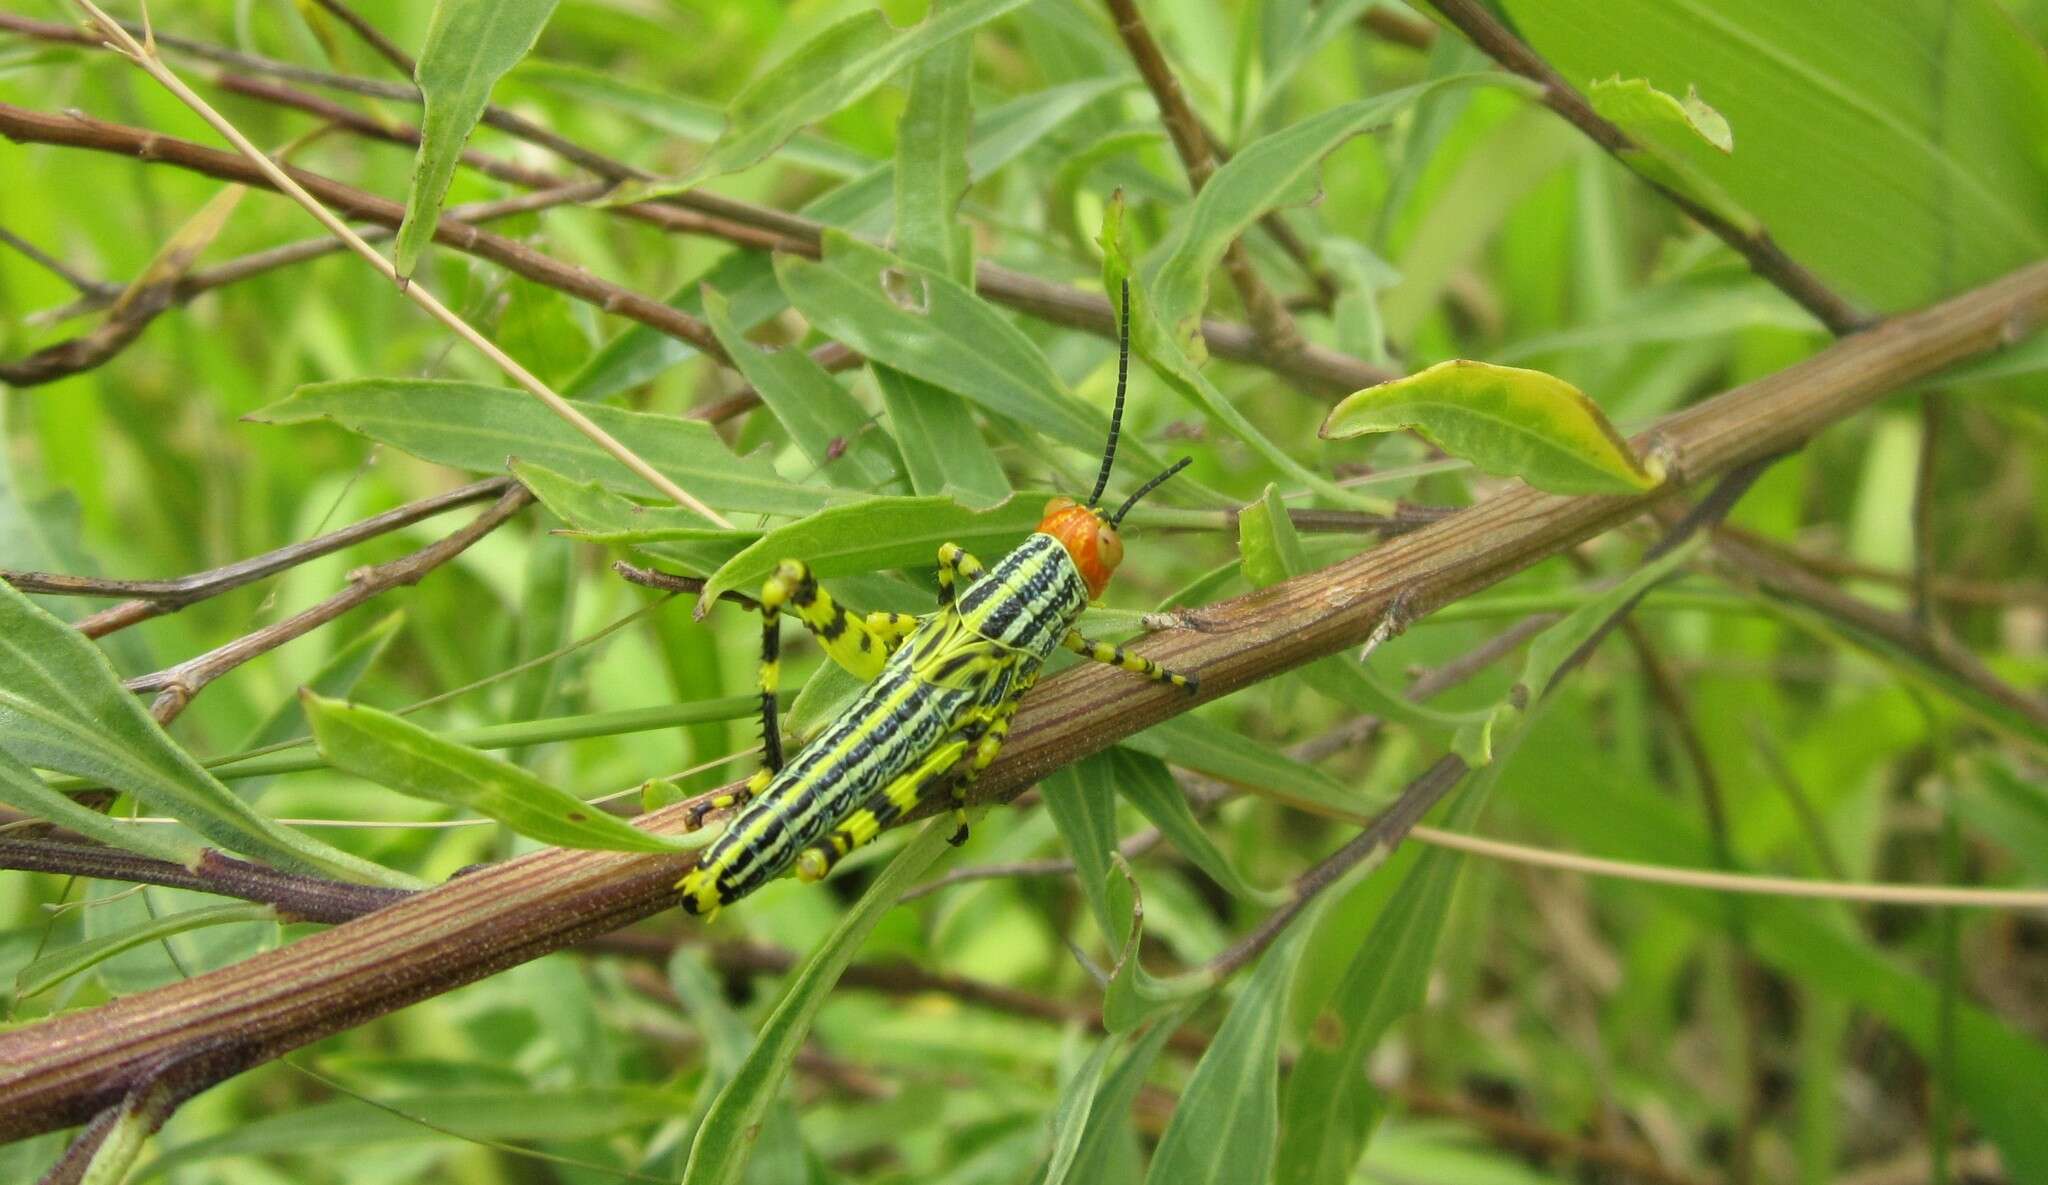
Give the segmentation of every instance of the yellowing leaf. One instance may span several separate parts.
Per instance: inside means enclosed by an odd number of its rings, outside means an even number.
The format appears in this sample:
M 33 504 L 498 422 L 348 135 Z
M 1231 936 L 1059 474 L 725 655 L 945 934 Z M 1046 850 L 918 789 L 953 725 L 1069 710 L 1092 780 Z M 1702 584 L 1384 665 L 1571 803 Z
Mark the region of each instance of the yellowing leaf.
M 1412 428 L 1448 452 L 1496 475 L 1519 477 L 1535 488 L 1563 494 L 1628 493 L 1654 489 L 1663 476 L 1646 468 L 1593 401 L 1572 385 L 1543 372 L 1454 359 L 1410 376 L 1356 392 L 1339 403 L 1322 425 L 1321 436 L 1335 438 Z

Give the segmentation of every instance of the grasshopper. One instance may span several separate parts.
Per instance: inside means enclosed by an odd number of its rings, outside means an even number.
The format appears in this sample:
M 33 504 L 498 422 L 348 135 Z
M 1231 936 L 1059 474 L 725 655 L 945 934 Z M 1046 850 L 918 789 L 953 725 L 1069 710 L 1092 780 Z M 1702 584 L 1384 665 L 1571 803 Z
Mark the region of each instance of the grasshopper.
M 686 912 L 709 916 L 792 868 L 806 883 L 823 878 L 838 860 L 949 784 L 955 817 L 954 845 L 967 839 L 966 791 L 1002 748 L 1019 703 L 1056 647 L 1196 694 L 1198 678 L 1082 635 L 1073 626 L 1089 602 L 1100 597 L 1124 554 L 1118 526 L 1137 501 L 1190 463 L 1185 457 L 1140 487 L 1112 514 L 1098 508 L 1114 463 L 1128 377 L 1129 283 L 1122 288 L 1117 389 L 1108 440 L 1089 502 L 1052 498 L 1035 533 L 990 568 L 950 542 L 937 555 L 938 608 L 923 617 L 884 611 L 858 616 L 833 601 L 799 560 L 783 560 L 759 595 L 763 624 L 760 675 L 764 763 L 742 789 L 700 803 L 693 825 L 711 810 L 741 808 L 678 886 Z M 868 681 L 856 699 L 810 744 L 785 763 L 777 719 L 781 613 L 793 612 L 839 666 Z

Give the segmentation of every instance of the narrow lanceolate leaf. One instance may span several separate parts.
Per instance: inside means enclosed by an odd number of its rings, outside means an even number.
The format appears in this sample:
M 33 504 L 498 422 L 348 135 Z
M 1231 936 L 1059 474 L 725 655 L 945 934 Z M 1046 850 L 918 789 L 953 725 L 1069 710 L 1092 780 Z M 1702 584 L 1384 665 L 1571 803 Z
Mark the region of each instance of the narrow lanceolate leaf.
M 921 494 L 954 496 L 964 504 L 981 510 L 1004 502 L 1013 489 L 966 403 L 955 395 L 925 381 L 881 364 L 870 365 L 914 492 Z
M 1103 1001 L 1103 1027 L 1111 1033 L 1126 1033 L 1176 1007 L 1206 995 L 1217 984 L 1216 976 L 1205 968 L 1160 978 L 1148 973 L 1141 960 L 1144 911 L 1141 889 L 1130 867 L 1119 852 L 1109 852 L 1108 871 L 1099 881 L 1096 895 L 1102 902 L 1101 911 L 1115 928 L 1104 929 L 1105 940 L 1116 952 Z M 1103 800 L 1114 798 L 1109 786 L 1096 787 Z
M 777 275 L 792 304 L 817 328 L 860 353 L 971 400 L 988 411 L 1007 416 L 1072 447 L 1099 452 L 1107 430 L 1107 417 L 1072 394 L 1034 343 L 1004 317 L 955 281 L 836 231 L 825 232 L 822 262 L 786 254 L 775 257 Z
M 1205 354 L 1198 328 L 1212 277 L 1228 247 L 1261 216 L 1271 209 L 1308 204 L 1320 194 L 1316 171 L 1322 159 L 1350 138 L 1386 125 L 1421 98 L 1439 89 L 1481 83 L 1502 83 L 1508 76 L 1496 74 L 1454 76 L 1345 104 L 1252 142 L 1219 168 L 1204 185 L 1180 223 L 1166 259 L 1152 279 L 1152 294 L 1159 318 L 1197 362 Z
M 426 39 L 414 73 L 424 99 L 421 139 L 404 217 L 394 252 L 394 266 L 401 277 L 410 277 L 423 250 L 432 241 L 441 206 L 464 144 L 488 104 L 492 85 L 530 51 L 554 9 L 556 0 L 436 0 Z
M 16 992 L 23 997 L 35 995 L 122 952 L 176 935 L 205 927 L 238 922 L 264 922 L 278 920 L 272 906 L 257 904 L 232 904 L 190 910 L 161 917 L 59 950 L 29 963 L 16 974 Z
M 967 142 L 974 115 L 970 89 L 971 46 L 966 39 L 958 39 L 926 55 L 910 72 L 909 95 L 898 128 L 895 186 L 896 246 L 904 258 L 967 284 L 972 278 L 971 238 L 954 213 L 968 186 Z
M 521 391 L 453 380 L 371 379 L 311 384 L 299 387 L 291 396 L 248 415 L 258 423 L 293 424 L 325 419 L 426 460 L 479 472 L 503 472 L 508 458 L 517 456 L 543 465 L 577 481 L 594 481 L 630 494 L 650 494 L 647 482 Z M 590 418 L 655 467 L 717 509 L 745 513 L 800 515 L 815 511 L 839 496 L 825 489 L 800 486 L 781 477 L 765 460 L 734 457 L 708 423 L 595 406 L 584 409 Z
M 1191 362 L 1160 318 L 1148 295 L 1134 281 L 1131 285 L 1130 342 L 1134 353 L 1174 390 L 1285 474 L 1337 504 L 1380 513 L 1390 511 L 1392 503 L 1351 493 L 1295 459 L 1294 450 L 1284 449 L 1260 432 Z M 1104 250 L 1103 279 L 1106 292 L 1118 292 L 1123 282 L 1132 278 L 1132 255 L 1123 235 L 1123 202 L 1120 192 L 1110 203 L 1104 217 L 1101 241 Z
M 1238 1182 L 1264 1182 L 1270 1178 L 1278 1132 L 1278 1064 L 1290 983 L 1322 907 L 1320 902 L 1304 911 L 1263 955 L 1183 1091 L 1147 1173 L 1147 1185 L 1231 1185 Z
M 1054 821 L 1102 933 L 1112 943 L 1124 936 L 1125 927 L 1134 924 L 1129 908 L 1121 910 L 1112 904 L 1105 888 L 1111 877 L 1111 861 L 1117 854 L 1116 801 L 1115 782 L 1107 753 L 1095 753 L 1047 777 L 1039 789 Z
M 699 604 L 708 607 L 724 590 L 753 590 L 787 557 L 802 557 L 816 576 L 825 577 L 878 569 L 933 566 L 940 546 L 950 541 L 989 561 L 1015 547 L 1040 521 L 1043 502 L 1020 497 L 989 511 L 975 511 L 948 497 L 878 497 L 825 510 L 763 534 L 759 540 L 738 553 L 708 579 Z
M 196 862 L 202 849 L 186 833 L 162 827 L 119 823 L 101 811 L 89 809 L 67 795 L 49 787 L 33 770 L 0 749 L 0 802 L 33 818 L 50 822 L 112 847 L 188 866 Z
M 1698 551 L 1704 540 L 1696 538 L 1637 568 L 1619 583 L 1585 602 L 1537 636 L 1529 645 L 1517 684 L 1531 703 L 1548 691 L 1560 667 L 1611 617 L 1686 565 Z
M 971 180 L 977 182 L 1002 169 L 1106 94 L 1133 83 L 1124 77 L 1086 79 L 1040 91 L 985 111 L 976 120 L 967 154 Z M 606 400 L 697 354 L 694 347 L 636 322 L 611 339 L 570 381 L 564 394 L 584 400 Z M 671 306 L 693 314 L 701 313 L 699 295 L 702 285 L 713 286 L 731 298 L 736 324 L 747 330 L 787 305 L 767 254 L 735 251 L 706 271 L 683 282 L 667 300 Z M 894 161 L 881 164 L 796 211 L 821 223 L 863 233 L 881 234 L 888 231 Z
M 708 520 L 683 507 L 666 504 L 643 505 L 609 491 L 596 481 L 579 482 L 544 466 L 514 458 L 507 467 L 572 532 L 591 539 L 623 543 L 676 564 L 692 575 L 709 574 L 758 537 L 759 532 L 714 530 Z
M 317 693 L 328 697 L 344 697 L 377 661 L 404 626 L 406 618 L 404 610 L 395 610 L 381 618 L 335 651 L 305 685 Z M 301 704 L 294 695 L 282 703 L 235 748 L 237 752 L 266 747 L 306 736 L 308 732 Z M 246 797 L 251 793 L 251 787 L 244 785 L 239 792 Z
M 391 885 L 416 886 L 415 880 L 282 827 L 237 798 L 170 739 L 121 683 L 103 654 L 77 632 L 28 601 L 10 585 L 0 582 L 0 750 L 31 766 L 74 774 L 131 794 L 153 810 L 176 818 L 219 847 L 291 869 Z
M 750 166 L 767 157 L 799 130 L 863 97 L 921 56 L 1022 5 L 1030 0 L 962 0 L 941 6 L 923 22 L 904 30 L 893 27 L 879 10 L 868 10 L 828 26 L 742 90 L 728 107 L 726 130 L 687 176 L 677 183 L 633 188 L 624 198 L 638 198 L 679 192 L 705 180 Z
M 1211 727 L 1189 715 L 1166 720 L 1124 741 L 1126 747 L 1160 758 L 1172 765 L 1201 772 L 1241 786 L 1258 795 L 1314 814 L 1361 823 L 1369 821 L 1377 804 L 1314 767 L 1298 762 L 1233 730 Z
M 1327 439 L 1412 428 L 1444 450 L 1498 476 L 1519 477 L 1533 487 L 1560 494 L 1614 494 L 1643 492 L 1661 484 L 1661 474 L 1648 469 L 1590 398 L 1567 382 L 1542 372 L 1455 359 L 1352 394 L 1332 409 L 1320 432 Z
M 872 493 L 897 481 L 898 467 L 885 435 L 875 425 L 871 416 L 842 384 L 800 348 L 765 349 L 748 340 L 731 315 L 730 306 L 722 294 L 707 288 L 702 295 L 703 315 L 738 368 L 812 464 L 832 484 Z
M 831 933 L 792 975 L 746 1059 L 713 1104 L 692 1145 L 682 1185 L 734 1185 L 741 1180 L 771 1104 L 776 1100 L 789 1068 L 807 1039 L 814 1016 L 876 923 L 941 854 L 954 827 L 950 818 L 930 821 L 890 863 Z
M 1290 1074 L 1281 1107 L 1285 1140 L 1273 1180 L 1276 1185 L 1342 1185 L 1349 1181 L 1383 1105 L 1365 1074 L 1369 1055 L 1389 1028 L 1421 1003 L 1463 856 L 1442 848 L 1425 849 L 1385 906 L 1333 991 L 1307 1027 L 1308 1036 Z M 1464 828 L 1475 821 L 1504 769 L 1508 751 L 1478 776 L 1471 788 L 1457 796 L 1445 817 L 1445 826 Z
M 175 1104 L 170 1083 L 160 1079 L 137 1089 L 132 1089 L 121 1099 L 113 1120 L 88 1162 L 76 1179 L 78 1185 L 122 1185 L 129 1180 L 144 1146 L 164 1121 Z M 50 1180 L 63 1170 L 53 1168 Z
M 1088 1129 L 1081 1133 L 1081 1145 L 1067 1176 L 1078 1182 L 1137 1180 L 1136 1136 L 1131 1129 L 1131 1105 L 1136 1103 L 1161 1049 L 1187 1019 L 1192 1007 L 1166 1013 L 1155 1021 L 1108 1077 L 1088 1114 Z M 1131 1165 L 1130 1171 L 1118 1174 L 1118 1165 Z M 1054 1185 L 1049 1176 L 1043 1185 Z
M 1079 1153 L 1109 1061 L 1122 1042 L 1117 1035 L 1105 1036 L 1062 1089 L 1060 1100 L 1052 1118 L 1051 1148 L 1036 1185 L 1064 1185 Z
M 675 852 L 702 847 L 701 839 L 665 837 L 639 829 L 538 779 L 520 767 L 434 734 L 381 710 L 306 694 L 306 712 L 321 753 L 337 768 L 417 798 L 476 811 L 530 838 L 563 847 L 630 852 Z
M 1164 762 L 1119 746 L 1109 752 L 1111 774 L 1116 791 L 1144 815 L 1182 855 L 1229 893 L 1257 903 L 1276 906 L 1285 900 L 1285 890 L 1261 891 L 1243 878 L 1202 828 Z
M 1734 152 L 1733 134 L 1727 120 L 1690 88 L 1683 100 L 1655 88 L 1643 78 L 1623 79 L 1617 75 L 1593 84 L 1586 93 L 1598 113 L 1622 129 L 1637 146 L 1622 157 L 1642 174 L 1708 208 L 1752 234 L 1759 224 L 1710 174 L 1713 152 L 1725 156 Z

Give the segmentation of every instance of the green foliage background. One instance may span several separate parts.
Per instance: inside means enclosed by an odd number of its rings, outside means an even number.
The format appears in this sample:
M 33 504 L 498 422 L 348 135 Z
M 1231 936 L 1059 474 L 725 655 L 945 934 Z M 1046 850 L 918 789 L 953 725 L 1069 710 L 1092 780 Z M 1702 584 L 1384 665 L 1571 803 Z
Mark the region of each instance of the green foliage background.
M 622 554 L 705 575 L 729 558 L 803 554 L 860 608 L 928 609 L 935 541 L 956 537 L 991 559 L 1023 534 L 1044 492 L 1085 489 L 1115 377 L 1114 344 L 974 297 L 962 284 L 974 259 L 1099 292 L 1104 212 L 1121 189 L 1142 278 L 1187 240 L 1278 205 L 1333 297 L 1299 313 L 1307 338 L 1406 374 L 1457 356 L 1543 369 L 1583 389 L 1623 430 L 1812 354 L 1829 340 L 1814 320 L 1521 89 L 1458 83 L 1399 102 L 1371 135 L 1287 140 L 1295 181 L 1197 220 L 1180 163 L 1104 11 L 1080 0 L 1010 4 L 981 29 L 920 56 L 880 53 L 870 3 L 565 0 L 491 99 L 569 138 L 674 179 L 704 159 L 729 103 L 768 159 L 740 145 L 707 189 L 841 226 L 823 262 L 764 256 L 575 206 L 510 219 L 495 230 L 709 319 L 766 406 L 710 430 L 676 418 L 735 393 L 741 380 L 674 341 L 444 248 L 426 252 L 417 278 L 571 396 L 646 415 L 742 531 L 620 501 L 639 488 L 570 454 L 520 396 L 425 399 L 419 379 L 504 384 L 354 259 L 332 255 L 240 282 L 166 314 L 109 364 L 47 386 L 0 391 L 0 567 L 139 577 L 191 572 L 268 550 L 500 468 L 509 453 L 545 501 L 442 569 L 208 687 L 170 734 L 202 760 L 302 733 L 299 686 L 394 710 L 553 652 L 654 600 L 607 569 Z M 1368 877 L 1342 885 L 1251 968 L 1219 986 L 1176 982 L 1266 915 L 1270 896 L 1445 750 L 1454 717 L 1404 716 L 1305 765 L 1276 758 L 1535 611 L 1568 611 L 1637 566 L 1645 536 L 1621 532 L 1431 616 L 1372 656 L 1372 684 L 1324 664 L 1259 685 L 1046 781 L 1037 807 L 991 812 L 935 870 L 1071 856 L 1083 873 L 966 881 L 881 915 L 779 1096 L 763 1097 L 750 1183 L 1187 1180 L 1514 1182 L 1632 1180 L 1503 1137 L 1502 1116 L 1606 1145 L 1642 1145 L 1686 1180 L 1736 1180 L 1751 1131 L 1755 1179 L 1809 1182 L 1935 1153 L 1992 1181 L 2048 1170 L 2048 930 L 2032 915 L 1822 905 L 1571 878 L 1407 845 Z M 1728 822 L 1721 850 L 1677 728 L 1624 640 L 1611 639 L 1435 821 L 1451 827 L 1626 860 L 1826 878 L 2048 884 L 2042 739 L 1697 562 L 1637 615 L 1685 697 Z M 782 967 L 823 943 L 885 861 L 870 856 L 822 889 L 776 883 L 707 928 L 656 918 L 618 948 L 555 954 L 338 1036 L 225 1083 L 181 1108 L 136 1173 L 177 1184 L 677 1180 L 699 1123 L 777 1001 Z M 1733 130 L 1730 155 L 1680 132 L 1656 141 L 1661 169 L 1760 224 L 1826 283 L 1873 312 L 1911 310 L 2036 260 L 2048 244 L 2048 84 L 2041 3 L 1878 4 L 1507 1 L 1498 8 L 1578 86 L 1617 75 L 1711 103 Z M 1289 572 L 1222 525 L 1275 484 L 1294 508 L 1465 503 L 1502 485 L 1403 436 L 1322 442 L 1330 398 L 1255 366 L 1211 358 L 1200 372 L 1267 446 L 1139 368 L 1118 490 L 1183 452 L 1193 479 L 1132 518 L 1127 562 L 1091 630 L 1130 633 L 1136 611 L 1220 599 Z M 595 715 L 594 736 L 517 733 L 506 757 L 584 799 L 741 751 L 756 738 L 741 706 L 636 730 L 611 713 L 749 694 L 758 630 L 729 605 L 696 622 L 679 599 L 586 646 L 412 716 L 432 732 Z M 1939 624 L 2023 690 L 2043 687 L 2048 444 L 2038 341 L 1945 382 L 1929 536 Z M 1450 31 L 1417 49 L 1360 26 L 1367 3 L 1271 1 L 1146 6 L 1196 111 L 1238 151 L 1348 104 L 1489 68 Z M 239 961 L 300 932 L 237 910 L 175 921 L 217 897 L 11 872 L 0 876 L 0 986 L 10 1027 Z M 1904 397 L 1833 430 L 1767 472 L 1731 521 L 1831 562 L 1856 595 L 1905 612 L 1924 419 Z M 222 189 L 217 181 L 106 154 L 0 146 L 0 225 L 88 276 L 125 285 Z M 535 844 L 325 767 L 225 783 L 269 819 L 358 821 L 302 833 L 426 882 Z M 452 528 L 444 517 L 110 637 L 102 648 L 122 676 L 153 671 L 276 620 Z M 0 101 L 216 141 L 194 115 L 111 54 L 0 33 Z M 153 5 L 158 29 L 353 75 L 390 72 L 315 4 Z M 47 314 L 78 295 L 48 270 L 0 248 L 0 357 L 17 358 L 91 324 Z M 414 177 L 411 150 L 333 133 L 295 147 L 293 162 L 401 200 Z M 1152 825 L 1172 840 L 1131 863 L 1144 906 L 1144 961 L 1102 987 L 1130 887 L 1092 843 Z M 314 232 L 286 200 L 247 194 L 201 256 L 220 261 Z M 313 120 L 204 86 L 208 68 L 172 57 L 260 145 L 291 144 Z M 918 267 L 936 341 L 867 281 L 880 243 Z M 759 345 L 819 344 L 821 326 L 875 361 L 835 376 Z M 1485 713 L 1517 677 L 1512 658 L 1431 703 L 1447 713 Z M 1248 233 L 1252 262 L 1284 296 L 1317 289 L 1270 233 Z M 431 5 L 365 1 L 359 10 L 403 47 L 424 44 Z M 0 1180 L 32 1180 L 64 1146 L 51 1136 L 0 1149 Z M 1258 541 L 1319 564 L 1373 545 L 1364 533 Z M 1195 824 L 1165 770 L 1192 786 L 1242 789 Z M 641 531 L 630 544 L 565 539 L 558 516 Z M 555 169 L 539 150 L 484 127 L 470 146 Z M 461 168 L 449 204 L 517 192 Z M 1209 314 L 1243 321 L 1233 287 L 1212 279 Z M 1039 1007 L 994 1006 L 956 980 L 993 985 Z M 679 778 L 693 792 L 744 772 L 744 762 Z M 1215 1037 L 1207 1051 L 1165 1040 L 1174 1022 Z M 886 2 L 898 27 L 926 17 L 921 0 Z M 869 509 L 870 492 L 952 497 Z M 1928 1131 L 1959 1100 L 1953 1147 Z M 28 16 L 68 22 L 67 5 L 23 3 Z M 337 96 L 395 120 L 417 111 Z

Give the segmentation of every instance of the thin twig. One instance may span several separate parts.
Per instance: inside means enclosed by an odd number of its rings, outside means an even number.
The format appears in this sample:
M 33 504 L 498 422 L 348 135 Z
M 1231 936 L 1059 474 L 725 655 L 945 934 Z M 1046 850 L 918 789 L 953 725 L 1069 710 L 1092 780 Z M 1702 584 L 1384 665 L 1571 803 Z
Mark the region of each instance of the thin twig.
M 1934 908 L 1959 907 L 2025 910 L 2048 910 L 2048 888 L 2008 889 L 1864 882 L 1736 873 L 1622 861 L 1512 843 L 1418 824 L 1409 832 L 1417 841 L 1495 859 L 1616 879 L 1739 894 Z
M 123 290 L 121 286 L 84 276 L 4 227 L 0 227 L 0 243 L 5 243 L 30 260 L 58 277 L 89 299 L 102 299 L 110 302 L 119 298 Z
M 1478 0 L 1426 0 L 1440 14 L 1504 69 L 1538 83 L 1543 88 L 1541 100 L 1696 222 L 1717 236 L 1746 259 L 1753 270 L 1797 302 L 1837 336 L 1859 331 L 1875 322 L 1782 250 L 1761 227 L 1747 231 L 1719 213 L 1642 172 L 1635 162 L 1639 148 L 1620 127 L 1600 116 L 1580 92 Z
M 348 587 L 306 610 L 167 669 L 127 680 L 124 685 L 134 693 L 159 692 L 150 709 L 161 724 L 173 720 L 206 685 L 240 665 L 301 636 L 393 588 L 413 584 L 497 528 L 533 500 L 523 485 L 506 488 L 495 503 L 463 528 L 407 556 L 352 573 Z
M 110 39 L 113 46 L 172 93 L 229 141 L 274 187 L 288 194 L 410 299 L 479 352 L 551 410 L 664 495 L 724 528 L 731 524 L 616 439 L 424 288 L 407 277 L 250 141 L 165 66 L 161 59 L 89 0 L 74 0 Z M 720 351 L 708 334 L 700 348 L 715 355 Z
M 1187 100 L 1172 69 L 1133 0 L 1106 0 L 1119 34 L 1159 108 L 1159 116 L 1183 163 L 1191 190 L 1198 194 L 1217 168 L 1209 134 Z M 1242 241 L 1234 239 L 1224 253 L 1223 265 L 1238 292 L 1261 346 L 1275 357 L 1283 357 L 1300 349 L 1302 338 L 1284 302 L 1264 283 Z
M 48 839 L 0 839 L 0 869 L 89 877 L 194 890 L 275 906 L 291 920 L 334 924 L 364 915 L 410 895 L 410 891 L 357 884 L 282 871 L 230 857 L 208 848 L 193 867 L 136 855 L 105 846 Z
M 491 478 L 399 506 L 336 531 L 203 572 L 166 580 L 118 580 L 0 569 L 0 579 L 26 593 L 47 595 L 130 598 L 123 603 L 84 618 L 76 626 L 85 636 L 97 638 L 146 619 L 167 614 L 386 533 L 403 528 L 458 507 L 502 496 L 517 484 L 510 478 Z

